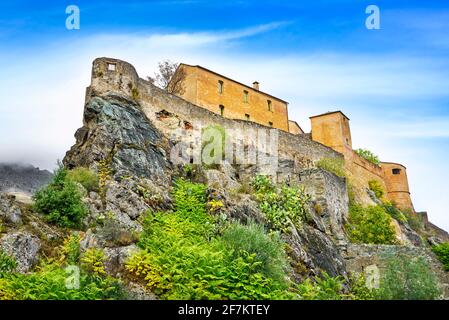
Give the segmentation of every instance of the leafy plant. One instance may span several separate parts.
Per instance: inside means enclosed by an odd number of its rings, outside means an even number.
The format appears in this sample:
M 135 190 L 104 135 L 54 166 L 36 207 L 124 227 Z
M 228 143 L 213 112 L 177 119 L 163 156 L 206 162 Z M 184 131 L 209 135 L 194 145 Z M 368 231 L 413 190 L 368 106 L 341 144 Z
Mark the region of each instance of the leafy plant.
M 420 219 L 416 213 L 410 212 L 405 212 L 405 216 L 409 225 L 414 231 L 419 232 L 424 228 L 422 220 Z
M 384 190 L 382 185 L 381 184 L 378 180 L 371 180 L 368 182 L 369 188 L 369 189 L 375 193 L 375 195 L 378 199 L 382 199 L 385 193 L 385 190 Z
M 259 206 L 262 211 L 271 224 L 273 229 L 280 230 L 284 232 L 289 232 L 291 224 L 292 223 L 298 227 L 307 217 L 307 204 L 311 197 L 305 193 L 304 188 L 282 186 L 280 190 L 277 190 L 273 183 L 266 176 L 258 176 L 254 179 L 253 186 L 256 192 L 256 197 L 259 203 Z
M 317 167 L 332 173 L 340 177 L 346 177 L 346 173 L 344 167 L 344 159 L 342 158 L 321 158 L 316 164 Z
M 445 270 L 448 271 L 449 271 L 449 243 L 446 242 L 438 245 L 432 246 L 432 250 L 437 256 L 440 261 L 443 265 Z
M 75 183 L 67 177 L 67 170 L 61 166 L 55 172 L 52 182 L 41 190 L 37 191 L 33 197 L 34 201 L 34 208 L 36 212 L 43 214 L 50 223 L 54 223 L 63 227 L 76 228 L 80 228 L 82 218 L 86 216 L 88 211 L 82 200 L 83 195 Z
M 379 288 L 375 298 L 385 300 L 428 300 L 437 299 L 441 293 L 438 284 L 437 278 L 423 257 L 413 257 L 403 254 L 396 254 L 390 253 L 385 255 L 385 270 L 381 275 Z
M 391 216 L 386 212 L 382 206 L 370 206 L 366 207 L 356 204 L 351 204 L 349 212 L 349 223 L 345 226 L 351 241 L 356 243 L 379 244 L 393 244 L 396 242 L 395 235 L 395 231 L 391 223 Z
M 92 274 L 101 276 L 106 274 L 105 266 L 104 263 L 106 259 L 105 255 L 103 250 L 96 248 L 89 248 L 81 257 L 81 264 L 84 269 L 88 272 Z
M 61 249 L 61 256 L 60 261 L 68 264 L 69 265 L 73 265 L 78 264 L 80 256 L 80 241 L 81 237 L 77 234 L 72 234 L 67 238 L 65 239 Z
M 251 221 L 246 226 L 239 223 L 232 224 L 223 234 L 223 240 L 232 252 L 232 258 L 238 258 L 243 253 L 255 254 L 255 259 L 261 263 L 257 270 L 266 276 L 276 280 L 281 283 L 285 281 L 285 272 L 288 267 L 287 258 L 284 249 L 285 244 L 280 238 L 278 233 L 267 234 L 263 226 Z
M 257 253 L 241 250 L 237 253 L 230 249 L 231 244 L 227 242 L 217 233 L 214 219 L 207 213 L 206 204 L 206 187 L 202 184 L 195 184 L 181 179 L 175 182 L 173 193 L 175 204 L 174 211 L 167 213 L 158 213 L 148 212 L 144 222 L 144 231 L 138 244 L 142 250 L 130 257 L 125 266 L 131 276 L 145 281 L 148 287 L 162 298 L 171 299 L 271 299 L 292 297 L 287 291 L 286 281 L 281 282 L 268 276 L 260 271 L 265 268 Z
M 76 168 L 71 170 L 67 172 L 67 178 L 73 181 L 81 184 L 88 192 L 93 191 L 98 191 L 99 185 L 99 181 L 98 177 L 96 173 L 87 168 L 82 167 L 78 167 Z
M 407 218 L 393 203 L 389 202 L 384 202 L 382 206 L 389 215 L 398 221 L 402 223 L 406 223 L 407 222 Z
M 300 299 L 307 300 L 342 300 L 344 296 L 342 292 L 344 280 L 341 276 L 333 277 L 329 276 L 325 271 L 321 276 L 316 276 L 313 281 L 309 278 L 297 286 L 297 289 L 299 293 Z
M 17 265 L 17 262 L 11 257 L 5 253 L 1 250 L 0 251 L 0 278 L 2 278 L 2 274 L 4 273 L 8 273 L 12 272 L 16 269 Z
M 354 151 L 363 158 L 376 165 L 379 165 L 380 163 L 378 156 L 377 156 L 370 151 L 366 149 L 358 149 Z

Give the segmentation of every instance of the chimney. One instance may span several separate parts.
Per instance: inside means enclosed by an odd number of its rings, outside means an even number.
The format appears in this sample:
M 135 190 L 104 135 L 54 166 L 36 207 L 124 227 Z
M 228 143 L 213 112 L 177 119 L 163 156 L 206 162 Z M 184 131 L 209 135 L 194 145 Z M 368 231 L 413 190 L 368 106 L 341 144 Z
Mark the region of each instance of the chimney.
M 255 90 L 259 90 L 259 82 L 255 81 L 254 83 L 253 81 L 253 87 Z

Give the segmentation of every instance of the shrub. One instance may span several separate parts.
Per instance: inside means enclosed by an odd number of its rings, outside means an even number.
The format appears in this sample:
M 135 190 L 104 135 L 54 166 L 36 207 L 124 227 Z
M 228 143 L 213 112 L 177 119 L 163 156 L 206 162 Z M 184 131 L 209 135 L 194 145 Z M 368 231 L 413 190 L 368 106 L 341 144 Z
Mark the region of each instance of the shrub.
M 251 182 L 250 184 L 254 189 L 257 193 L 261 194 L 269 192 L 274 192 L 276 188 L 269 177 L 265 175 L 257 175 Z
M 70 235 L 67 239 L 65 239 L 61 249 L 61 254 L 60 261 L 67 264 L 72 265 L 78 264 L 80 256 L 80 236 L 76 234 L 72 234 L 74 235 Z
M 162 298 L 171 299 L 272 299 L 289 297 L 285 283 L 269 277 L 261 272 L 263 263 L 256 254 L 241 250 L 237 256 L 233 250 L 229 250 L 230 244 L 215 232 L 214 220 L 206 211 L 206 187 L 201 184 L 196 184 L 183 180 L 179 180 L 175 182 L 173 197 L 175 201 L 174 211 L 169 213 L 148 213 L 143 224 L 144 230 L 138 243 L 142 250 L 130 257 L 126 264 L 126 268 L 131 275 L 145 281 L 148 287 Z
M 316 164 L 317 167 L 332 173 L 340 177 L 346 177 L 346 173 L 344 167 L 344 159 L 342 158 L 321 158 Z
M 356 243 L 377 244 L 395 244 L 395 231 L 391 224 L 391 217 L 380 205 L 374 206 L 362 207 L 361 205 L 351 204 L 349 212 L 349 222 L 346 228 L 349 237 L 351 241 Z
M 124 299 L 124 294 L 120 282 L 110 277 L 95 277 L 84 273 L 80 273 L 79 278 L 79 288 L 72 288 L 67 285 L 68 278 L 71 274 L 64 269 L 54 264 L 49 264 L 41 267 L 38 272 L 27 274 L 10 274 L 0 280 L 0 299 L 35 300 L 88 300 L 111 299 Z
M 314 282 L 309 279 L 307 279 L 296 287 L 299 292 L 300 298 L 304 300 L 342 300 L 344 296 L 342 292 L 344 280 L 341 276 L 333 277 L 329 276 L 325 271 L 321 276 L 317 276 L 314 278 Z
M 375 193 L 375 195 L 378 199 L 382 199 L 385 193 L 385 192 L 380 182 L 376 180 L 371 180 L 368 182 L 369 188 L 369 189 Z
M 358 149 L 354 151 L 363 158 L 376 165 L 379 165 L 380 163 L 379 157 L 375 155 L 370 151 L 366 149 Z
M 248 225 L 243 225 L 239 223 L 232 224 L 223 234 L 223 240 L 232 252 L 233 258 L 238 258 L 244 252 L 251 254 L 255 254 L 255 259 L 261 263 L 256 270 L 266 276 L 281 282 L 285 282 L 285 271 L 288 265 L 286 255 L 284 249 L 285 245 L 280 238 L 278 233 L 273 233 L 269 235 L 266 233 L 263 226 L 250 221 Z
M 11 257 L 5 253 L 0 249 L 0 278 L 1 278 L 3 273 L 8 273 L 12 272 L 16 269 L 17 265 L 17 262 Z
M 375 300 L 376 298 L 376 289 L 371 289 L 366 286 L 366 278 L 364 274 L 362 273 L 363 274 L 355 275 L 351 276 L 349 280 L 350 280 L 350 292 L 348 296 L 349 299 L 354 300 Z
M 438 258 L 441 262 L 443 265 L 445 270 L 448 271 L 449 271 L 449 243 L 441 243 L 443 244 L 436 245 L 432 247 L 432 251 L 436 254 Z
M 98 177 L 96 173 L 86 168 L 82 167 L 78 167 L 74 169 L 67 172 L 67 178 L 71 180 L 72 181 L 79 183 L 89 192 L 94 191 L 98 191 L 99 185 L 99 181 Z
M 379 290 L 378 288 L 376 298 L 384 300 L 428 300 L 437 299 L 441 293 L 438 287 L 437 279 L 430 267 L 423 257 L 413 257 L 403 254 L 395 255 L 389 252 L 384 258 L 386 266 L 385 271 L 381 273 Z
M 270 223 L 273 229 L 285 232 L 289 232 L 292 223 L 298 227 L 307 217 L 307 204 L 311 197 L 305 193 L 304 188 L 282 186 L 280 190 L 278 190 L 272 185 L 262 185 L 256 188 L 256 197 L 260 208 Z
M 390 202 L 384 202 L 382 206 L 389 215 L 398 221 L 402 223 L 406 223 L 407 222 L 407 218 L 395 205 Z
M 410 212 L 406 212 L 405 215 L 407 222 L 412 229 L 417 232 L 419 232 L 424 228 L 422 220 L 420 219 L 416 213 Z
M 106 258 L 103 250 L 95 248 L 91 248 L 85 251 L 80 260 L 82 267 L 88 272 L 95 275 L 105 275 L 106 273 L 104 262 L 105 262 Z
M 67 170 L 61 166 L 60 166 L 55 173 L 52 182 L 47 186 L 36 192 L 33 198 L 35 202 L 34 207 L 35 211 L 44 215 L 49 222 L 57 224 L 63 227 L 67 227 L 71 228 L 80 227 L 82 218 L 86 216 L 88 211 L 82 200 L 82 193 L 74 182 L 67 178 Z

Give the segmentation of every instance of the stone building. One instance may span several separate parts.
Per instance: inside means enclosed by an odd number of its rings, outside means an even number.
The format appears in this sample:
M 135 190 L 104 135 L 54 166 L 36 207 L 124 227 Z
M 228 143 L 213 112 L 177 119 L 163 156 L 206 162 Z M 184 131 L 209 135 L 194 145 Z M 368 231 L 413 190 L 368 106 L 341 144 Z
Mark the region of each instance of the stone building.
M 205 108 L 226 118 L 247 120 L 295 134 L 300 134 L 304 133 L 298 124 L 288 118 L 288 102 L 264 92 L 260 90 L 258 81 L 254 82 L 252 87 L 200 66 L 194 66 L 180 63 L 177 72 L 182 72 L 182 90 L 176 94 L 194 104 Z

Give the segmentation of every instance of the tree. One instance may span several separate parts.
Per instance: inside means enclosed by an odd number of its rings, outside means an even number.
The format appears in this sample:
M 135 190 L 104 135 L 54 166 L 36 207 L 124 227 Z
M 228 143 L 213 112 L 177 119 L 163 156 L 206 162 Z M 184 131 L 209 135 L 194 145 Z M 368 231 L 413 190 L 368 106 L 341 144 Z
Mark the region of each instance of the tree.
M 158 67 L 159 71 L 153 75 L 155 77 L 147 77 L 150 82 L 172 94 L 183 94 L 185 90 L 183 86 L 183 81 L 186 75 L 184 70 L 182 68 L 178 68 L 180 63 L 176 63 L 169 60 L 165 60 L 158 63 Z

